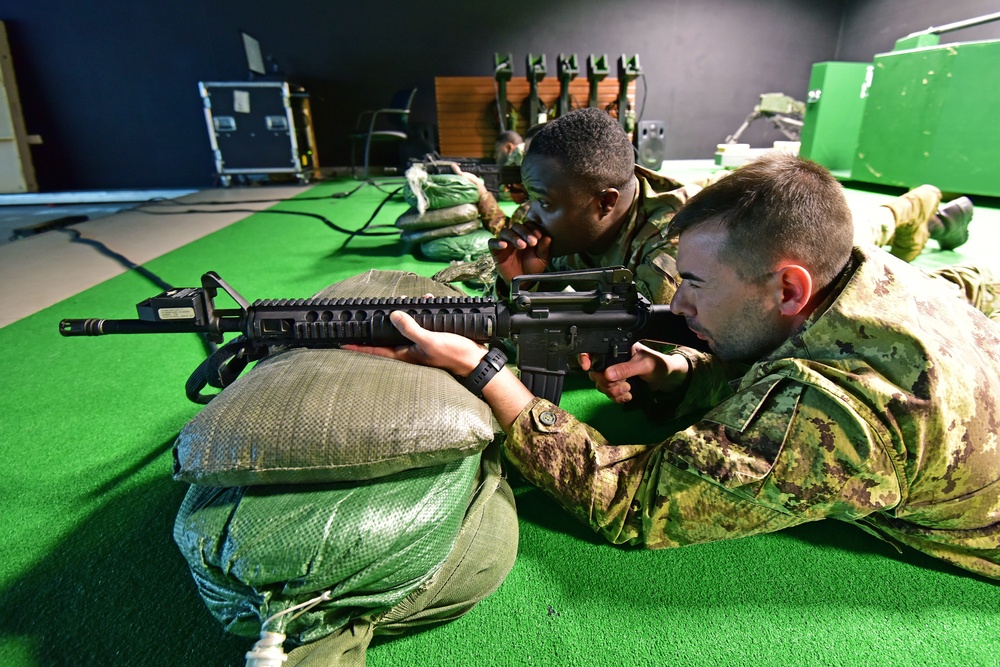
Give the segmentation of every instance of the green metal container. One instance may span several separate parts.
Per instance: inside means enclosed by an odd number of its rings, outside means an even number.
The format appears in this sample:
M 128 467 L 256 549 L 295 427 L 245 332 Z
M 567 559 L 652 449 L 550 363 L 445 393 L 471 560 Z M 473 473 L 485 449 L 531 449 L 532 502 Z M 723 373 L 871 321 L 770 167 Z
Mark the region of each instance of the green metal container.
M 801 136 L 800 155 L 826 167 L 838 175 L 849 175 L 853 161 L 865 105 L 864 94 L 866 75 L 870 65 L 866 63 L 842 62 L 820 62 L 813 65 L 811 73 Z
M 1000 40 L 954 43 L 899 50 L 877 55 L 851 170 L 851 180 L 911 188 L 923 183 L 933 183 L 945 192 L 1000 196 L 1000 124 L 997 111 L 1000 107 Z

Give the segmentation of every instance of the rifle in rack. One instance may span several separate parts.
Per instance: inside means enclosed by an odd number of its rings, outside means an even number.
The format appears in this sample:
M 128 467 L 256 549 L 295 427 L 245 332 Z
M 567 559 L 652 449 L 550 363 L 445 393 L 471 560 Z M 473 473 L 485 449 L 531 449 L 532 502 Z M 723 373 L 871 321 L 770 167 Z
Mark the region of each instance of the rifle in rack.
M 380 346 L 395 346 L 409 343 L 388 319 L 391 311 L 404 310 L 426 329 L 457 334 L 481 343 L 511 340 L 518 348 L 517 363 L 522 381 L 533 394 L 558 403 L 570 362 L 581 352 L 597 358 L 599 368 L 630 359 L 632 345 L 643 338 L 704 349 L 703 344 L 688 328 L 683 317 L 671 313 L 668 305 L 653 305 L 637 291 L 631 271 L 621 267 L 519 276 L 511 282 L 510 302 L 477 297 L 370 298 L 259 300 L 250 304 L 213 271 L 202 275 L 202 287 L 173 289 L 137 304 L 138 320 L 63 319 L 58 328 L 63 336 L 98 336 L 112 334 L 201 333 L 221 344 L 225 334 L 240 334 L 216 352 L 219 370 L 193 375 L 187 386 L 188 398 L 202 404 L 211 398 L 200 393 L 207 383 L 220 389 L 235 380 L 249 362 L 265 357 L 272 346 L 330 348 L 350 343 Z M 231 309 L 216 309 L 215 298 L 221 288 L 239 306 Z
M 619 123 L 626 132 L 630 134 L 635 130 L 636 122 L 636 114 L 628 97 L 628 85 L 642 74 L 638 53 L 631 58 L 627 58 L 623 53 L 618 60 L 618 80 L 619 90 L 617 102 L 617 111 Z
M 578 76 L 579 70 L 577 63 L 577 55 L 574 53 L 569 55 L 561 54 L 557 57 L 557 75 L 560 85 L 560 91 L 557 106 L 557 117 L 565 115 L 572 110 L 570 91 L 570 83 Z
M 494 53 L 494 76 L 496 83 L 496 109 L 500 133 L 507 130 L 516 131 L 519 119 L 517 109 L 510 102 L 507 95 L 507 83 L 511 80 L 513 73 L 513 65 L 510 53 Z
M 606 78 L 609 73 L 609 68 L 607 62 L 607 54 L 602 54 L 598 57 L 591 53 L 586 62 L 587 75 L 589 86 L 588 106 L 594 108 L 599 107 L 599 84 Z
M 537 56 L 528 53 L 526 59 L 527 79 L 529 83 L 529 96 L 527 101 L 528 111 L 528 120 L 527 125 L 529 129 L 535 125 L 545 123 L 549 118 L 549 111 L 539 95 L 538 86 L 539 82 L 543 80 L 546 74 L 546 63 L 544 53 Z

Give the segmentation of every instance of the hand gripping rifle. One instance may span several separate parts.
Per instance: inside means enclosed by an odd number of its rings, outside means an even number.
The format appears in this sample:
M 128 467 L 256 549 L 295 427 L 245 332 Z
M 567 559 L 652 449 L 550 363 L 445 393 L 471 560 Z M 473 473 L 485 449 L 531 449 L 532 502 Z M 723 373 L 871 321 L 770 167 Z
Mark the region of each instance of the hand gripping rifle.
M 249 362 L 265 357 L 271 346 L 329 348 L 347 344 L 395 346 L 409 343 L 388 319 L 391 311 L 404 310 L 426 329 L 457 334 L 484 344 L 510 338 L 517 346 L 521 382 L 534 394 L 558 404 L 570 361 L 582 352 L 598 357 L 595 367 L 603 367 L 629 359 L 633 343 L 645 339 L 704 348 L 682 317 L 671 313 L 668 305 L 653 305 L 637 291 L 631 271 L 619 267 L 519 276 L 512 281 L 510 303 L 479 297 L 418 297 L 258 300 L 251 305 L 213 271 L 202 275 L 202 287 L 174 289 L 136 304 L 139 320 L 64 319 L 58 327 L 63 336 L 152 333 L 202 333 L 218 344 L 226 333 L 242 334 L 222 347 L 203 363 L 187 383 L 187 396 L 194 402 L 207 403 L 211 396 L 200 393 L 207 383 L 221 389 L 236 379 Z M 235 300 L 239 308 L 216 309 L 214 299 L 220 288 Z M 567 283 L 577 291 L 562 291 Z

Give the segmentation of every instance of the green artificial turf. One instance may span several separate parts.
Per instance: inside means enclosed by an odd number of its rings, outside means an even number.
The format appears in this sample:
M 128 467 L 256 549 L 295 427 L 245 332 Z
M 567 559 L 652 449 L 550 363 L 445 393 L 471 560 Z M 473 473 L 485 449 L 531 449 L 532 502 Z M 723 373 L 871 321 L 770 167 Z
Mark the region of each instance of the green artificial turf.
M 997 665 L 1000 652 L 1000 588 L 994 583 L 908 550 L 903 553 L 849 525 L 827 521 L 751 538 L 655 552 L 615 547 L 602 541 L 513 474 L 521 529 L 518 560 L 501 588 L 461 620 L 409 636 L 376 641 L 367 658 L 374 667 L 422 665 L 494 666 L 570 665 Z M 171 480 L 171 445 L 178 431 L 201 408 L 184 398 L 184 381 L 204 356 L 204 348 L 192 334 L 65 339 L 56 332 L 59 319 L 73 317 L 134 318 L 134 304 L 160 291 L 135 272 L 128 272 L 0 330 L 4 358 L 0 423 L 2 518 L 0 573 L 0 664 L 13 667 L 70 665 L 239 666 L 252 641 L 226 636 L 204 607 L 170 533 L 186 486 Z M 203 272 L 213 269 L 248 299 L 305 297 L 338 280 L 373 268 L 409 270 L 429 277 L 444 265 L 419 259 L 394 237 L 345 237 L 312 218 L 259 213 L 146 264 L 171 285 L 195 286 Z M 617 442 L 656 441 L 666 428 L 610 404 L 580 377 L 570 378 L 563 405 Z M 387 195 L 368 185 L 345 199 L 294 199 L 276 208 L 319 213 L 342 226 L 358 230 Z M 968 259 L 991 262 L 1000 237 L 1000 209 L 979 207 L 971 243 L 957 252 L 926 251 L 916 263 L 926 267 Z M 372 224 L 391 224 L 407 207 L 399 200 L 386 203 Z M 306 197 L 348 190 L 353 181 L 316 185 Z M 851 195 L 877 204 L 886 193 L 852 190 Z

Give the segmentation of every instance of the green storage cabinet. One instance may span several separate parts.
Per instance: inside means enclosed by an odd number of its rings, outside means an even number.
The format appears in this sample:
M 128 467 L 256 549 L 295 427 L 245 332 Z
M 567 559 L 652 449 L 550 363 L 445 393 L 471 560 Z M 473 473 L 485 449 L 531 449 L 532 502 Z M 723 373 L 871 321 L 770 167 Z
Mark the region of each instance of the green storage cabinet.
M 806 108 L 800 140 L 800 155 L 821 164 L 835 173 L 849 174 L 852 166 L 865 104 L 864 96 L 866 76 L 870 67 L 870 63 L 840 62 L 820 62 L 813 65 L 810 77 Z
M 876 56 L 851 172 L 851 180 L 911 188 L 923 183 L 932 183 L 946 192 L 1000 196 L 1000 124 L 997 119 L 1000 106 L 1000 40 L 954 43 L 893 51 Z

